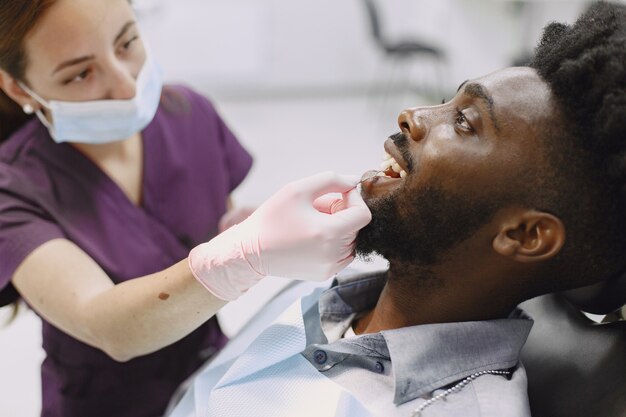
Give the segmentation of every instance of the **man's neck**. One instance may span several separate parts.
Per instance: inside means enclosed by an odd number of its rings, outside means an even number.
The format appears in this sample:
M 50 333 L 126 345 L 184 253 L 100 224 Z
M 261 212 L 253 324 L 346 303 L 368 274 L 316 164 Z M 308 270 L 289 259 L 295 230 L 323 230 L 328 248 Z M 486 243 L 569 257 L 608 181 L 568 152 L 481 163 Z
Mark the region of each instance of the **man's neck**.
M 496 291 L 487 284 L 492 281 L 485 277 L 483 281 L 476 279 L 477 272 L 466 267 L 462 277 L 459 272 L 452 269 L 445 271 L 434 268 L 427 270 L 391 262 L 387 281 L 375 308 L 359 319 L 354 326 L 356 334 L 369 333 L 423 324 L 483 320 L 506 317 L 514 307 L 516 303 L 498 296 Z M 477 281 L 488 285 L 476 285 Z

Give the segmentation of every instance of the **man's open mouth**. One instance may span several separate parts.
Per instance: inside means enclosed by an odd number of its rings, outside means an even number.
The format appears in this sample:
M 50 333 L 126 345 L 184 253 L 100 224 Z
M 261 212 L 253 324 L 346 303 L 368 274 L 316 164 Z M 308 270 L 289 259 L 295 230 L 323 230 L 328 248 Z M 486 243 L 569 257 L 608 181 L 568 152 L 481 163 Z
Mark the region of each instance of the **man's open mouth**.
M 382 172 L 380 174 L 388 177 L 395 178 L 404 178 L 408 175 L 406 171 L 396 160 L 393 156 L 386 152 L 385 152 L 383 156 L 383 161 L 381 164 L 381 168 Z
M 397 145 L 392 138 L 388 138 L 384 144 L 385 151 L 383 157 L 383 161 L 380 166 L 382 171 L 381 175 L 384 175 L 391 178 L 405 178 L 410 171 L 407 167 L 407 163 Z
M 403 158 L 402 154 L 392 139 L 388 139 L 384 144 L 385 152 L 383 156 L 383 160 L 378 171 L 369 171 L 363 174 L 362 179 L 362 184 L 364 195 L 371 197 L 380 197 L 390 192 L 400 186 L 412 170 L 407 169 L 407 161 Z

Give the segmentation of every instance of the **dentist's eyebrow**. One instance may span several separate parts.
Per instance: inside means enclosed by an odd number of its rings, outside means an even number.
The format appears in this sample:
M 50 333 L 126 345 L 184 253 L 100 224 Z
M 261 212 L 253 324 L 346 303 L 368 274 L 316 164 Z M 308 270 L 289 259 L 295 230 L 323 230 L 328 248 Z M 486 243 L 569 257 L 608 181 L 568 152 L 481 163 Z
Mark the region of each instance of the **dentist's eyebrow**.
M 62 70 L 69 67 L 80 64 L 87 61 L 92 60 L 96 57 L 93 55 L 84 56 L 75 58 L 65 61 L 59 65 L 55 68 L 51 75 L 53 75 Z M 126 33 L 130 28 L 136 24 L 135 20 L 125 23 L 120 32 L 116 36 L 114 40 L 113 44 L 116 44 Z
M 473 83 L 466 84 L 466 80 L 459 88 L 459 89 L 465 85 L 465 88 L 463 94 L 470 97 L 475 98 L 482 100 L 485 104 L 487 108 L 491 122 L 497 131 L 499 132 L 499 124 L 494 111 L 494 105 L 493 98 L 481 84 L 473 82 Z
M 119 40 L 119 39 L 123 37 L 124 35 L 128 30 L 130 28 L 136 24 L 137 23 L 133 20 L 128 22 L 122 27 L 122 28 L 118 34 L 115 38 L 113 44 L 116 44 Z
M 86 55 L 88 56 L 84 56 L 76 58 L 75 58 L 65 61 L 55 68 L 55 70 L 50 74 L 53 75 L 62 70 L 68 67 L 72 66 L 77 65 L 86 61 L 92 60 L 96 57 L 93 55 Z

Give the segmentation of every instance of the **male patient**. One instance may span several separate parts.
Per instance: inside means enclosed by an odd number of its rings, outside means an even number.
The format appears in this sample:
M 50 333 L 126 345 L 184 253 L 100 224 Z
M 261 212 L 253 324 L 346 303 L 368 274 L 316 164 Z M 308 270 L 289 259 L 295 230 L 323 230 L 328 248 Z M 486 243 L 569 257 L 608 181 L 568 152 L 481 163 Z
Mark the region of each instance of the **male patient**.
M 518 356 L 533 323 L 516 306 L 522 301 L 541 294 L 599 282 L 619 274 L 626 265 L 626 202 L 625 198 L 626 154 L 626 7 L 598 2 L 573 25 L 551 24 L 546 29 L 531 67 L 509 68 L 463 83 L 453 99 L 439 106 L 407 109 L 399 115 L 400 132 L 384 142 L 389 157 L 387 174 L 365 181 L 361 190 L 374 219 L 357 237 L 357 250 L 362 254 L 378 252 L 390 261 L 388 272 L 368 275 L 340 274 L 330 290 L 317 290 L 293 304 L 249 345 L 237 339 L 200 375 L 173 415 L 232 416 L 529 416 L 525 373 Z

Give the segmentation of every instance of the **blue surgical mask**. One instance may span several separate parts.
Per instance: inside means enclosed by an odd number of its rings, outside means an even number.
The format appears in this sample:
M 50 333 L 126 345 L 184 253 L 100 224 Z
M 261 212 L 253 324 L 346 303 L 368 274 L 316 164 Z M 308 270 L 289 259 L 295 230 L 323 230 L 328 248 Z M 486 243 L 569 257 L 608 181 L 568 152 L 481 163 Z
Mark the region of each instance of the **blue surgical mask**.
M 36 111 L 37 116 L 48 129 L 53 139 L 57 142 L 73 142 L 95 144 L 103 144 L 126 139 L 141 131 L 152 121 L 159 105 L 162 87 L 162 71 L 149 53 L 136 81 L 136 94 L 134 98 L 126 100 L 103 100 L 72 102 L 58 101 L 54 100 L 46 101 L 25 86 L 20 83 L 21 87 L 33 97 L 39 103 L 50 111 L 52 123 L 48 121 L 41 110 Z M 32 112 L 32 108 L 25 105 L 24 109 L 27 113 Z

